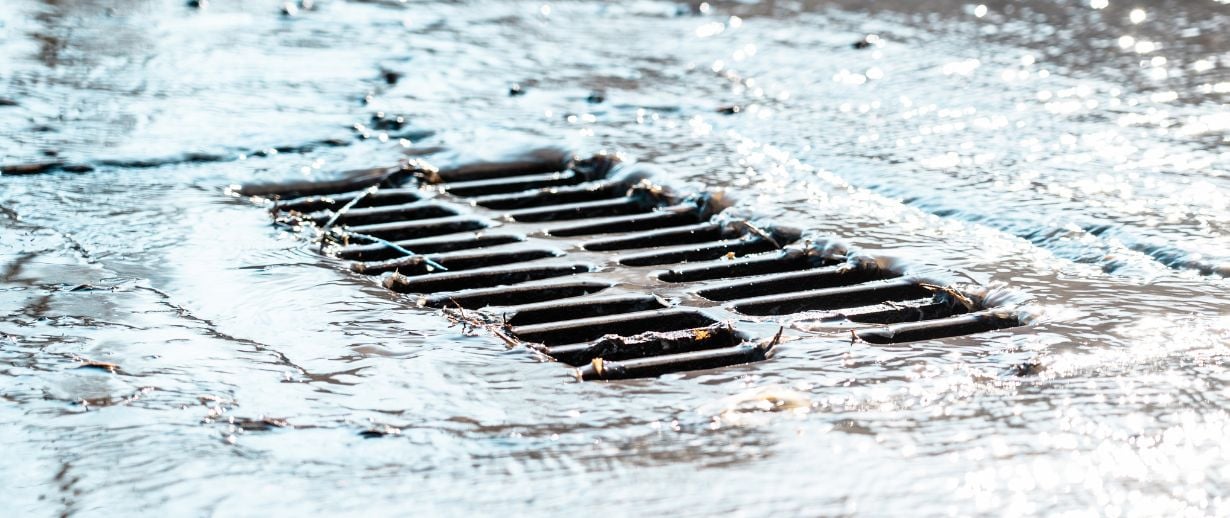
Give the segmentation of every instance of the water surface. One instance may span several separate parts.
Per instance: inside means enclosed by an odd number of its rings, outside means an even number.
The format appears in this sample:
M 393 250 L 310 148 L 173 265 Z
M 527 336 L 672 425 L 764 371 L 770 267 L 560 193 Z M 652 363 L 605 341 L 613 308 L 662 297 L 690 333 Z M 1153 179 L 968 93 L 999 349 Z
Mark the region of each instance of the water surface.
M 210 1 L 204 10 L 169 1 L 10 0 L 0 5 L 0 99 L 0 164 L 60 161 L 93 165 L 91 173 L 0 177 L 0 434 L 0 496 L 17 515 L 213 514 L 266 516 L 299 513 L 537 514 L 836 515 L 994 514 L 1217 515 L 1227 513 L 1230 304 L 1224 298 L 1230 262 L 1230 5 L 1210 0 L 987 3 L 927 2 L 430 2 L 320 1 L 284 16 L 281 2 Z M 325 176 L 335 170 L 395 163 L 405 146 L 487 146 L 527 137 L 659 164 L 678 182 L 738 191 L 749 210 L 840 236 L 854 245 L 953 268 L 981 282 L 1004 282 L 1027 291 L 1042 314 L 1035 326 L 954 339 L 885 346 L 834 340 L 828 332 L 782 345 L 779 358 L 758 365 L 614 383 L 575 383 L 566 369 L 449 322 L 318 256 L 304 239 L 273 227 L 263 209 L 222 194 L 232 182 Z M 404 115 L 412 126 L 437 132 L 385 136 L 370 127 L 375 112 Z M 767 392 L 803 402 L 790 412 L 761 412 L 753 402 Z M 804 331 L 815 324 L 801 314 L 790 325 Z

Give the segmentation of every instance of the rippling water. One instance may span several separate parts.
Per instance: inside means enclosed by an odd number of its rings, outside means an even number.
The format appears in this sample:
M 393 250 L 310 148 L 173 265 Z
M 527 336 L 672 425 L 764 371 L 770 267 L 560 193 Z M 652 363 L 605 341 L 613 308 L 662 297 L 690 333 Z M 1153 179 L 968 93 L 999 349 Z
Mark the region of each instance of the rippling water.
M 1230 4 L 1212 0 L 966 3 L 956 2 L 491 2 L 320 1 L 284 16 L 281 2 L 213 0 L 203 10 L 175 1 L 7 0 L 0 13 L 0 164 L 52 161 L 92 164 L 95 172 L 0 177 L 0 499 L 18 515 L 375 513 L 380 514 L 739 514 L 842 515 L 990 514 L 1223 515 L 1229 512 L 1230 304 L 1224 297 L 1230 265 Z M 433 136 L 412 135 L 410 145 L 485 146 L 527 136 L 661 164 L 678 180 L 738 191 L 749 209 L 836 234 L 857 245 L 953 267 L 980 281 L 1005 281 L 1030 293 L 1043 315 L 1032 327 L 889 347 L 818 338 L 785 343 L 776 360 L 752 366 L 616 383 L 574 383 L 565 369 L 448 323 L 320 257 L 301 239 L 272 227 L 263 211 L 221 194 L 231 182 L 308 177 L 397 161 L 403 142 L 366 129 L 373 112 L 399 113 Z M 791 402 L 787 412 L 763 412 L 765 396 Z

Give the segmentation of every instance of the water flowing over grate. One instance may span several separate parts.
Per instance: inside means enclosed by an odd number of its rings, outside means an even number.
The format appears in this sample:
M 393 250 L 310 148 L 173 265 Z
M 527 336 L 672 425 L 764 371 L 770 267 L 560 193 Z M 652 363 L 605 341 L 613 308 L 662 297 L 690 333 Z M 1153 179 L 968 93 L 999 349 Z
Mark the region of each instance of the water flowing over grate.
M 664 175 L 651 166 L 624 163 L 603 154 L 581 160 L 551 147 L 498 159 L 456 159 L 445 167 L 412 160 L 395 167 L 352 172 L 338 180 L 236 187 L 234 193 L 273 200 L 272 214 L 282 223 L 316 227 L 325 254 L 349 261 L 355 273 L 376 276 L 387 289 L 411 295 L 418 307 L 441 309 L 572 368 L 580 380 L 633 378 L 751 363 L 771 358 L 787 327 L 783 317 L 805 312 L 828 324 L 834 336 L 880 344 L 947 338 L 1022 325 L 1011 306 L 995 304 L 979 286 L 958 286 L 944 269 L 911 266 L 835 245 L 834 238 L 735 214 L 729 193 L 691 192 L 663 185 Z

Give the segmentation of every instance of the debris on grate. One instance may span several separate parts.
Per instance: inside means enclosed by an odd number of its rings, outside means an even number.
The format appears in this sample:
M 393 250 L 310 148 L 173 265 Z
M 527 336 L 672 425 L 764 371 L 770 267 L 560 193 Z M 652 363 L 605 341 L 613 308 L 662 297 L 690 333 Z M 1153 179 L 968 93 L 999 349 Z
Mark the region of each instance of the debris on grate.
M 730 215 L 731 200 L 725 194 L 684 191 L 667 186 L 657 169 L 599 154 L 583 160 L 556 146 L 485 156 L 445 150 L 395 166 L 354 171 L 328 181 L 232 187 L 233 194 L 274 200 L 273 213 L 277 221 L 315 229 L 324 253 L 350 262 L 353 272 L 380 276 L 384 288 L 413 295 L 417 307 L 469 309 L 500 337 L 572 367 L 580 380 L 613 380 L 752 363 L 770 358 L 790 323 L 780 319 L 797 313 L 826 324 L 820 331 L 879 345 L 946 338 L 1022 326 L 1007 298 L 977 286 L 958 286 L 940 270 L 916 271 L 833 245 L 832 237 Z M 795 328 L 789 334 L 796 338 L 817 330 Z

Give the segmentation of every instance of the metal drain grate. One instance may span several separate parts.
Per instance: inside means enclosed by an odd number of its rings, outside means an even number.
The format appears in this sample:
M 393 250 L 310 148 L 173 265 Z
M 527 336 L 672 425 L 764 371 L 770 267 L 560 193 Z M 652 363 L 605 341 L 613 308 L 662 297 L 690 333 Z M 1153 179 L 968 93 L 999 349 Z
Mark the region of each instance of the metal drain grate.
M 236 188 L 237 194 L 275 198 L 274 216 L 287 223 L 316 225 L 335 245 L 323 249 L 329 254 L 352 262 L 353 272 L 380 276 L 387 289 L 416 295 L 419 307 L 473 309 L 502 336 L 576 368 L 579 379 L 619 379 L 764 361 L 782 338 L 781 317 L 807 311 L 833 325 L 835 335 L 849 333 L 870 343 L 896 343 L 969 334 L 1021 325 L 1012 313 L 988 305 L 984 299 L 929 277 L 889 268 L 854 252 L 825 252 L 807 232 L 730 217 L 721 197 L 707 193 L 683 194 L 654 182 L 656 175 L 650 167 L 622 164 L 604 155 L 580 161 L 537 151 L 528 159 L 471 163 L 438 169 L 421 162 L 360 172 L 340 181 Z

